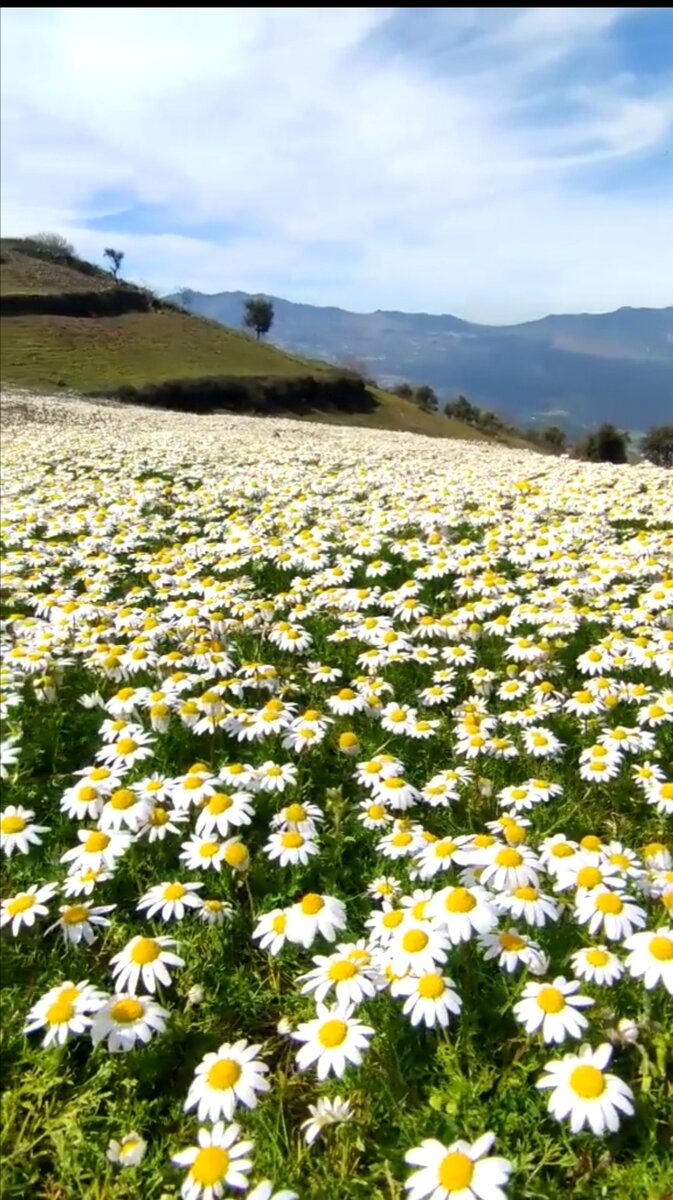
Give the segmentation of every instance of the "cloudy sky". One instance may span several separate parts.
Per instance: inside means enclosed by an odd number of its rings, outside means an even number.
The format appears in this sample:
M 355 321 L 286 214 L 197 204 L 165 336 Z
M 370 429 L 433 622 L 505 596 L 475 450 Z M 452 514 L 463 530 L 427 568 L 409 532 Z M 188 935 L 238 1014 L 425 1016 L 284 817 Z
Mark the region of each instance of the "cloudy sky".
M 387 308 L 454 313 L 477 321 L 515 321 L 558 311 L 602 311 L 625 305 L 673 304 L 673 8 L 580 8 L 88 9 L 16 7 L 2 12 L 2 223 L 5 236 L 53 229 L 69 235 L 80 252 L 97 260 L 108 244 L 126 250 L 126 274 L 165 292 L 183 284 L 204 291 L 245 289 L 360 310 Z

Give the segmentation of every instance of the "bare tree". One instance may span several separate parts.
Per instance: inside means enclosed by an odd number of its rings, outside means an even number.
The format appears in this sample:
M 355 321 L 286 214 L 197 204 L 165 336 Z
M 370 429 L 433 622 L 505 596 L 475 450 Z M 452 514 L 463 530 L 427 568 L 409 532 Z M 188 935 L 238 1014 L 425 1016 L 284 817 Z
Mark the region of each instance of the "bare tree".
M 122 262 L 124 258 L 124 252 L 111 248 L 104 248 L 104 257 L 109 258 L 111 265 L 110 269 L 114 279 L 117 279 Z

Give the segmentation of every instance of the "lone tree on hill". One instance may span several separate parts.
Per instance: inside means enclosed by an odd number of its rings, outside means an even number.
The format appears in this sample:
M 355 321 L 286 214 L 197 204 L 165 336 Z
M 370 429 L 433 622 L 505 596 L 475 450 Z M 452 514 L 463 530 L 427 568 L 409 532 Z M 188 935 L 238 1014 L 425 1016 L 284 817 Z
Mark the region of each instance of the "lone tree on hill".
M 651 428 L 642 438 L 639 449 L 643 456 L 651 462 L 658 466 L 673 468 L 673 425 Z
M 414 398 L 419 407 L 426 411 L 435 411 L 438 407 L 438 403 L 436 394 L 433 388 L 429 385 L 423 384 L 415 389 Z
M 122 262 L 124 258 L 124 252 L 111 248 L 104 248 L 104 257 L 109 258 L 111 265 L 110 269 L 114 279 L 117 279 Z
M 274 317 L 273 303 L 263 296 L 249 297 L 244 303 L 243 324 L 246 328 L 255 330 L 257 341 L 263 335 L 267 334 L 271 328 Z
M 564 450 L 566 443 L 566 433 L 562 428 L 556 425 L 551 425 L 542 430 L 538 438 L 546 445 L 555 452 L 560 453 Z

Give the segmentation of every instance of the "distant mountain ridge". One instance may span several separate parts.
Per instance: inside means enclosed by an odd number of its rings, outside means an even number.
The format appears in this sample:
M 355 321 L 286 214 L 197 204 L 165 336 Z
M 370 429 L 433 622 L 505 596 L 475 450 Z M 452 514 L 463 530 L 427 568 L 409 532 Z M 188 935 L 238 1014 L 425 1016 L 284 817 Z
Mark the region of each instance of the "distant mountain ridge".
M 270 340 L 286 349 L 332 361 L 360 365 L 386 386 L 402 380 L 431 384 L 442 398 L 462 393 L 482 408 L 492 409 L 524 426 L 558 421 L 574 432 L 606 420 L 637 432 L 671 419 L 673 412 L 673 308 L 621 308 L 611 313 L 554 315 L 517 325 L 491 326 L 468 322 L 450 314 L 439 315 L 378 310 L 364 315 L 335 307 L 320 307 L 272 297 L 275 314 Z M 189 292 L 190 310 L 238 328 L 247 293 L 237 291 L 212 294 Z

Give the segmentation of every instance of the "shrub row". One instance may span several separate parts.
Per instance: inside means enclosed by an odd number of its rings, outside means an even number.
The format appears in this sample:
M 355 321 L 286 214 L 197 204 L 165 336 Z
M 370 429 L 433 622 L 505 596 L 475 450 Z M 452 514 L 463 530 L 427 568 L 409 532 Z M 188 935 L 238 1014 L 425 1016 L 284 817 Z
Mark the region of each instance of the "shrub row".
M 177 380 L 139 386 L 124 385 L 103 394 L 127 403 L 194 413 L 225 411 L 273 415 L 283 412 L 298 414 L 319 411 L 341 411 L 351 413 L 362 413 L 374 411 L 379 404 L 362 379 L 349 373 L 335 373 L 317 377 L 310 375 L 285 379 L 276 377 L 212 377 L 201 379 Z
M 52 315 L 81 318 L 92 317 L 114 317 L 133 312 L 147 312 L 157 304 L 151 293 L 137 288 L 123 286 L 103 291 L 43 294 L 33 293 L 19 293 L 0 296 L 0 312 L 3 316 Z

